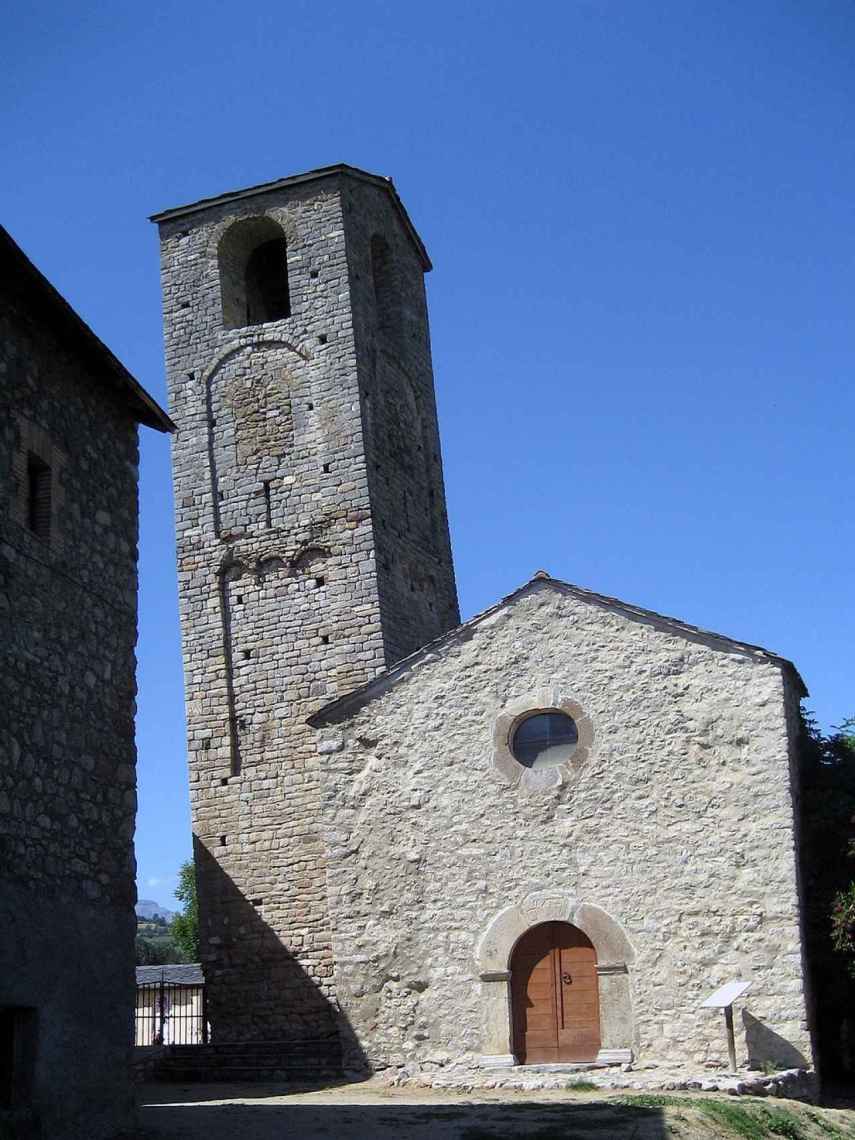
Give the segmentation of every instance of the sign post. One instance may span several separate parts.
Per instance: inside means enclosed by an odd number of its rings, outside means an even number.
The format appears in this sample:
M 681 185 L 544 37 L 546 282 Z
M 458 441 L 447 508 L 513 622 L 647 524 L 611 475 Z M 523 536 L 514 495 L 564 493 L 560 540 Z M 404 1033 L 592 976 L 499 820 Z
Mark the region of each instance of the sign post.
M 736 1073 L 736 1054 L 733 1015 L 733 1002 L 744 994 L 749 988 L 751 983 L 737 981 L 728 983 L 722 986 L 701 1003 L 701 1008 L 721 1008 L 724 1012 L 730 1066 L 732 1072 Z

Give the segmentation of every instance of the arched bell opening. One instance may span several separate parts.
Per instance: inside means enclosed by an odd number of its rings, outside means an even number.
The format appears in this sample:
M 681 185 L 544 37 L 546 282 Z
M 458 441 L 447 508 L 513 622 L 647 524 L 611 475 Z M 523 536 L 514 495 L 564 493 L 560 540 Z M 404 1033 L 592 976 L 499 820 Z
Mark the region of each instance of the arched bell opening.
M 245 218 L 231 225 L 219 242 L 218 257 L 224 327 L 228 329 L 244 328 L 284 319 L 291 315 L 287 244 L 285 234 L 280 225 L 268 216 Z
M 511 1011 L 513 1052 L 519 1064 L 596 1062 L 601 1048 L 600 1007 L 596 949 L 586 934 L 569 922 L 553 921 L 539 924 L 529 929 L 518 941 L 511 956 L 510 971 Z

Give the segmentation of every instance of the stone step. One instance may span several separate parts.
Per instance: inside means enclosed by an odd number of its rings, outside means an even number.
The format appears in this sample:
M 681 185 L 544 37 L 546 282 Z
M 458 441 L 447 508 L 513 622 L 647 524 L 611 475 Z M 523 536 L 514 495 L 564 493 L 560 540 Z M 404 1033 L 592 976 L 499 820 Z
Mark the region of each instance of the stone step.
M 186 1053 L 174 1055 L 167 1054 L 163 1060 L 181 1064 L 203 1063 L 212 1065 L 238 1063 L 319 1063 L 323 1062 L 337 1064 L 339 1059 L 337 1052 L 291 1052 L 277 1051 L 265 1052 L 249 1050 L 236 1050 L 226 1053 L 202 1053 L 198 1054 Z
M 264 1053 L 286 1053 L 290 1055 L 309 1052 L 337 1053 L 339 1049 L 338 1039 L 306 1039 L 292 1041 L 288 1040 L 274 1041 L 218 1041 L 205 1044 L 176 1044 L 169 1046 L 174 1055 L 191 1054 L 195 1055 L 210 1054 L 226 1054 L 237 1051 Z
M 337 1040 L 324 1040 L 239 1042 L 218 1042 L 205 1045 L 171 1045 L 157 1066 L 157 1078 L 169 1081 L 195 1082 L 210 1081 L 224 1082 L 316 1080 L 339 1077 L 341 1073 L 340 1047 Z
M 203 1067 L 181 1068 L 165 1068 L 157 1074 L 157 1079 L 170 1083 L 306 1083 L 313 1083 L 329 1080 L 338 1080 L 342 1075 L 340 1069 L 313 1066 L 297 1069 L 281 1069 L 253 1066 L 238 1067 L 230 1066 L 221 1068 L 210 1069 Z
M 196 1055 L 191 1053 L 176 1055 L 165 1055 L 162 1063 L 180 1066 L 192 1066 L 196 1064 L 203 1064 L 213 1067 L 236 1064 L 263 1064 L 277 1066 L 316 1064 L 338 1065 L 339 1061 L 338 1054 L 331 1052 L 301 1052 L 297 1053 L 271 1052 L 260 1052 L 249 1050 L 237 1050 L 228 1053 L 210 1054 L 203 1053 Z

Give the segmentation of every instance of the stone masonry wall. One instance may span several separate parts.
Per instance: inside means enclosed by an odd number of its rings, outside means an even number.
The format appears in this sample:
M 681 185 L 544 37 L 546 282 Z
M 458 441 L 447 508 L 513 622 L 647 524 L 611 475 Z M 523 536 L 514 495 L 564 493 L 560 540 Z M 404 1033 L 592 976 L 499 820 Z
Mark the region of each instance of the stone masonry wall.
M 191 798 L 202 926 L 202 958 L 210 988 L 211 1023 L 215 1037 L 280 1039 L 334 1034 L 332 963 L 327 917 L 323 850 L 317 833 L 319 763 L 305 718 L 322 704 L 371 678 L 389 662 L 375 556 L 376 502 L 367 476 L 360 381 L 366 373 L 354 333 L 350 295 L 352 268 L 339 178 L 326 178 L 253 195 L 161 222 L 164 315 L 171 415 L 179 427 L 173 449 L 179 584 L 187 706 Z M 247 328 L 224 328 L 218 259 L 219 244 L 234 222 L 263 216 L 278 223 L 287 240 L 291 316 Z M 426 625 L 431 634 L 442 625 L 433 616 Z
M 37 1039 L 33 1107 L 46 1137 L 107 1137 L 130 1124 L 133 1109 L 128 1069 L 133 1001 L 135 756 L 133 719 L 135 689 L 137 494 L 137 434 L 133 418 L 110 391 L 21 300 L 14 280 L 6 280 L 0 307 L 0 628 L 0 1006 L 35 1009 Z M 26 506 L 28 454 L 51 467 L 51 538 L 37 537 L 27 526 Z
M 567 913 L 607 913 L 634 953 L 627 951 L 632 1014 L 628 1041 L 639 1061 L 727 1064 L 721 1014 L 697 1007 L 720 983 L 743 978 L 753 985 L 737 1012 L 739 1058 L 799 1065 L 810 1058 L 800 950 L 784 677 L 778 664 L 748 652 L 729 652 L 537 583 L 514 601 L 426 657 L 376 697 L 316 731 L 323 764 L 323 812 L 338 997 L 349 1028 L 374 1066 L 509 1052 L 507 1008 L 499 1025 L 486 1018 L 476 952 L 497 915 L 516 905 L 536 923 L 538 900 L 566 900 Z M 591 723 L 589 753 L 564 770 L 557 787 L 526 778 L 513 785 L 493 764 L 496 721 L 509 706 L 540 706 L 545 701 L 573 700 Z M 603 1024 L 610 1018 L 607 978 L 600 978 Z
M 359 368 L 367 470 L 373 512 L 378 586 L 387 666 L 394 663 L 457 624 L 459 617 L 447 518 L 422 263 L 413 244 L 389 206 L 387 193 L 379 187 L 352 181 L 344 189 L 354 331 Z

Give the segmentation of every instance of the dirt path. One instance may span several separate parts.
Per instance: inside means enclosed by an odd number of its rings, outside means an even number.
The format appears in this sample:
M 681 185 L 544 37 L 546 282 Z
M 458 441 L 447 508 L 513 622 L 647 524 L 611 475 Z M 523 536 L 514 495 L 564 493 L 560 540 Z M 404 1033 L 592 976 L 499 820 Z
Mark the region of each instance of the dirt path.
M 537 1101 L 526 1098 L 467 1099 L 458 1094 L 383 1092 L 352 1089 L 280 1096 L 272 1095 L 248 1097 L 245 1087 L 226 1099 L 176 1101 L 174 1091 L 168 1103 L 148 1104 L 141 1111 L 145 1140 L 233 1140 L 330 1140 L 341 1137 L 351 1140 L 425 1140 L 439 1137 L 457 1140 L 490 1140 L 494 1138 L 529 1137 L 545 1140 L 549 1137 L 596 1137 L 600 1140 L 659 1140 L 666 1135 L 657 1119 L 661 1114 L 645 1109 L 629 1110 L 603 1103 L 569 1102 L 566 1096 L 550 1103 L 542 1093 Z M 202 1089 L 183 1092 L 184 1096 L 198 1097 Z M 222 1096 L 225 1090 L 206 1089 L 213 1096 Z
M 141 1093 L 141 1140 L 394 1140 L 517 1140 L 711 1140 L 715 1137 L 747 1137 L 751 1140 L 783 1136 L 798 1140 L 848 1140 L 855 1137 L 855 1112 L 814 1109 L 791 1101 L 763 1102 L 731 1098 L 665 1097 L 611 1098 L 563 1091 L 531 1093 L 483 1092 L 467 1095 L 433 1090 L 385 1089 L 371 1082 L 307 1092 L 284 1092 L 281 1086 L 145 1086 Z

